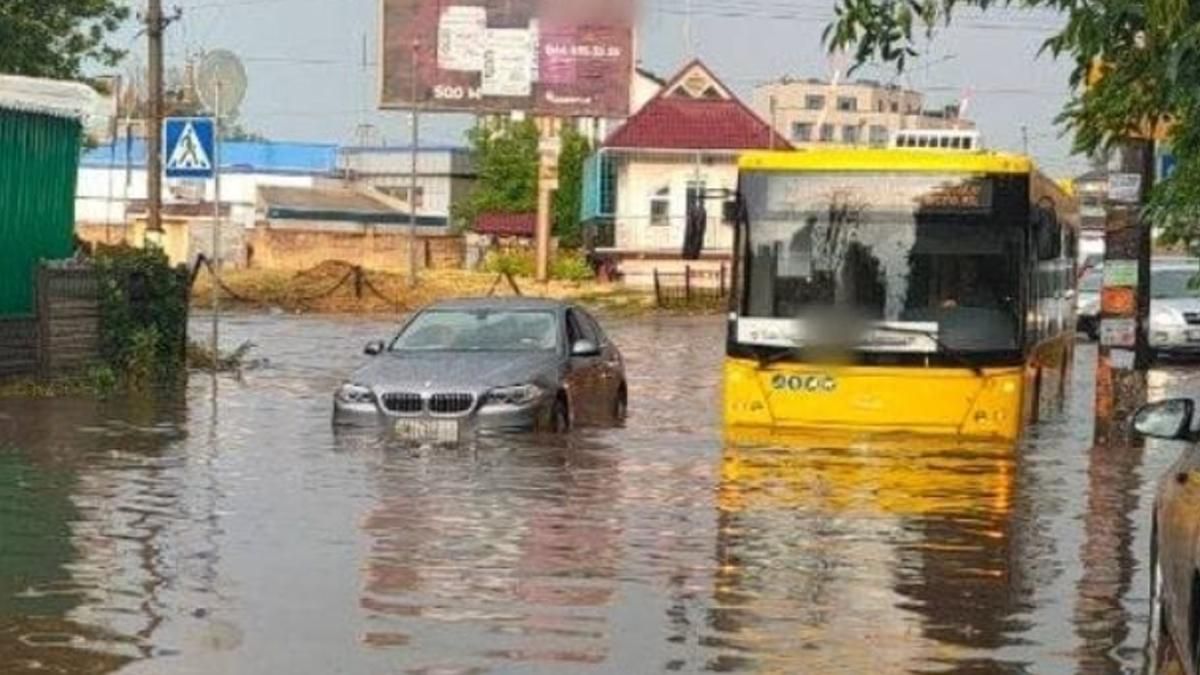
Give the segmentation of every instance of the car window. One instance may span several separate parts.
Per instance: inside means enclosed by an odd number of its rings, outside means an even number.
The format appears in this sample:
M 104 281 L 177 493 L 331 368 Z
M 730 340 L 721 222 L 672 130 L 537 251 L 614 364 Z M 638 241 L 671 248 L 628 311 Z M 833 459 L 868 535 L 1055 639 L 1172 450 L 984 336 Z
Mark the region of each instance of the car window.
M 598 345 L 600 344 L 598 337 L 593 327 L 581 313 L 573 309 L 568 311 L 567 317 L 568 323 L 568 333 L 572 345 L 581 340 L 586 340 Z
M 597 320 L 585 310 L 579 309 L 578 314 L 579 318 L 585 329 L 590 330 L 591 334 L 596 338 L 594 341 L 597 345 L 603 345 L 608 343 L 608 338 Z

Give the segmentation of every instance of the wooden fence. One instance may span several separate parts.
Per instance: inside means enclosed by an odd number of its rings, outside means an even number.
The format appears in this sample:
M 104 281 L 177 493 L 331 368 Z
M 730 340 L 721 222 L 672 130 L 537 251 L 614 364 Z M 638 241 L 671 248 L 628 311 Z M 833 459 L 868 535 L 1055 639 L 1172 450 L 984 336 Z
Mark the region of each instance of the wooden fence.
M 0 377 L 38 374 L 49 376 L 80 370 L 100 360 L 100 320 L 99 281 L 93 269 L 89 266 L 72 263 L 46 263 L 38 269 L 36 277 L 36 316 L 0 317 Z
M 99 280 L 94 270 L 89 266 L 66 264 L 46 264 L 39 268 L 37 283 L 38 311 L 38 333 L 39 371 L 46 376 L 79 370 L 100 360 L 100 317 Z
M 28 374 L 38 371 L 38 324 L 35 317 L 0 317 L 0 377 Z
M 683 272 L 665 272 L 655 269 L 653 274 L 656 305 L 661 308 L 711 307 L 720 305 L 729 298 L 731 282 L 727 266 L 722 264 L 718 270 L 696 270 L 686 265 Z

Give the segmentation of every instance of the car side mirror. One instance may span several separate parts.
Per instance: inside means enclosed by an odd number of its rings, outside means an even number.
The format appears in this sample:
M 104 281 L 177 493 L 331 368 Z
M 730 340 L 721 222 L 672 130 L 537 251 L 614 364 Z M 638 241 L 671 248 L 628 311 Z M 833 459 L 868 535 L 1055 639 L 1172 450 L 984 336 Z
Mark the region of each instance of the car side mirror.
M 583 358 L 599 356 L 600 352 L 600 348 L 593 342 L 589 340 L 579 340 L 573 345 L 571 355 L 574 357 L 579 357 Z
M 1171 440 L 1189 440 L 1193 438 L 1192 428 L 1195 412 L 1195 403 L 1188 399 L 1174 399 L 1148 405 L 1139 410 L 1134 419 L 1134 430 L 1143 437 Z
M 377 356 L 381 354 L 385 351 L 386 347 L 385 343 L 382 341 L 374 341 L 369 343 L 368 343 L 364 349 L 364 353 L 369 356 Z

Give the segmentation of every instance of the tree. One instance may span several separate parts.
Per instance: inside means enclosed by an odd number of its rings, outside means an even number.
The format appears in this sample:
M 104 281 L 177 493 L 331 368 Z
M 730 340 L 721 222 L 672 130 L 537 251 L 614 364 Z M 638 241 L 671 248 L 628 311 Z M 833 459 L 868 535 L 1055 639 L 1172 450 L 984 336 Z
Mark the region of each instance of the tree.
M 1200 238 L 1200 2 L 1196 0 L 1095 0 L 1085 3 L 1068 0 L 1011 0 L 998 4 L 1028 9 L 1054 9 L 1066 15 L 1066 25 L 1045 42 L 1041 51 L 1074 60 L 1070 83 L 1075 93 L 1059 119 L 1074 133 L 1075 151 L 1093 154 L 1168 119 L 1171 123 L 1170 140 L 1178 164 L 1174 177 L 1157 186 L 1147 214 L 1164 229 L 1167 241 L 1194 241 Z M 952 22 L 955 10 L 966 8 L 986 9 L 998 3 L 993 0 L 838 0 L 837 18 L 826 30 L 825 39 L 831 48 L 853 48 L 859 65 L 874 58 L 903 68 L 919 52 L 914 48 L 919 37 L 932 38 L 938 27 Z
M 520 122 L 501 122 L 493 124 L 481 124 L 467 133 L 478 175 L 477 183 L 471 195 L 454 209 L 454 217 L 460 227 L 471 228 L 478 216 L 485 213 L 529 213 L 537 211 L 537 186 L 539 133 L 536 126 L 531 120 Z
M 107 40 L 129 16 L 129 4 L 120 0 L 3 0 L 0 4 L 0 72 L 27 76 L 66 79 L 80 79 L 84 63 L 94 62 L 104 66 L 114 66 L 124 53 L 111 46 Z
M 591 145 L 588 139 L 574 127 L 569 125 L 564 128 L 562 135 L 562 147 L 559 162 L 559 188 L 555 193 L 553 206 L 554 220 L 554 233 L 563 245 L 574 248 L 582 244 L 581 215 L 584 185 L 583 181 L 584 165 L 591 151 Z

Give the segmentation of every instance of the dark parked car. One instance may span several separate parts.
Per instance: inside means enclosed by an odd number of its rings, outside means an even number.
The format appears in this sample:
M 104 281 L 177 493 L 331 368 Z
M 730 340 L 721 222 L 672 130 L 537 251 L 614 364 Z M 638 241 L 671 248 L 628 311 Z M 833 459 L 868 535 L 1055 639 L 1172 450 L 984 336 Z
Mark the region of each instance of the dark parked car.
M 414 314 L 390 343 L 378 342 L 366 346 L 372 360 L 352 376 L 334 396 L 335 423 L 346 424 L 367 422 L 386 425 L 405 438 L 428 442 L 455 442 L 471 432 L 484 430 L 565 432 L 577 423 L 601 423 L 622 420 L 627 410 L 628 396 L 622 354 L 593 317 L 580 307 L 556 301 L 528 299 L 482 299 L 442 302 Z
M 1195 425 L 1195 402 L 1185 399 L 1177 399 L 1149 405 L 1140 411 L 1135 420 L 1135 428 L 1143 437 L 1187 441 L 1190 445 L 1162 479 L 1157 487 L 1152 540 L 1152 625 L 1151 639 L 1155 641 L 1154 651 L 1161 665 L 1164 656 L 1173 651 L 1189 675 L 1200 675 L 1200 449 L 1196 445 L 1200 438 Z

